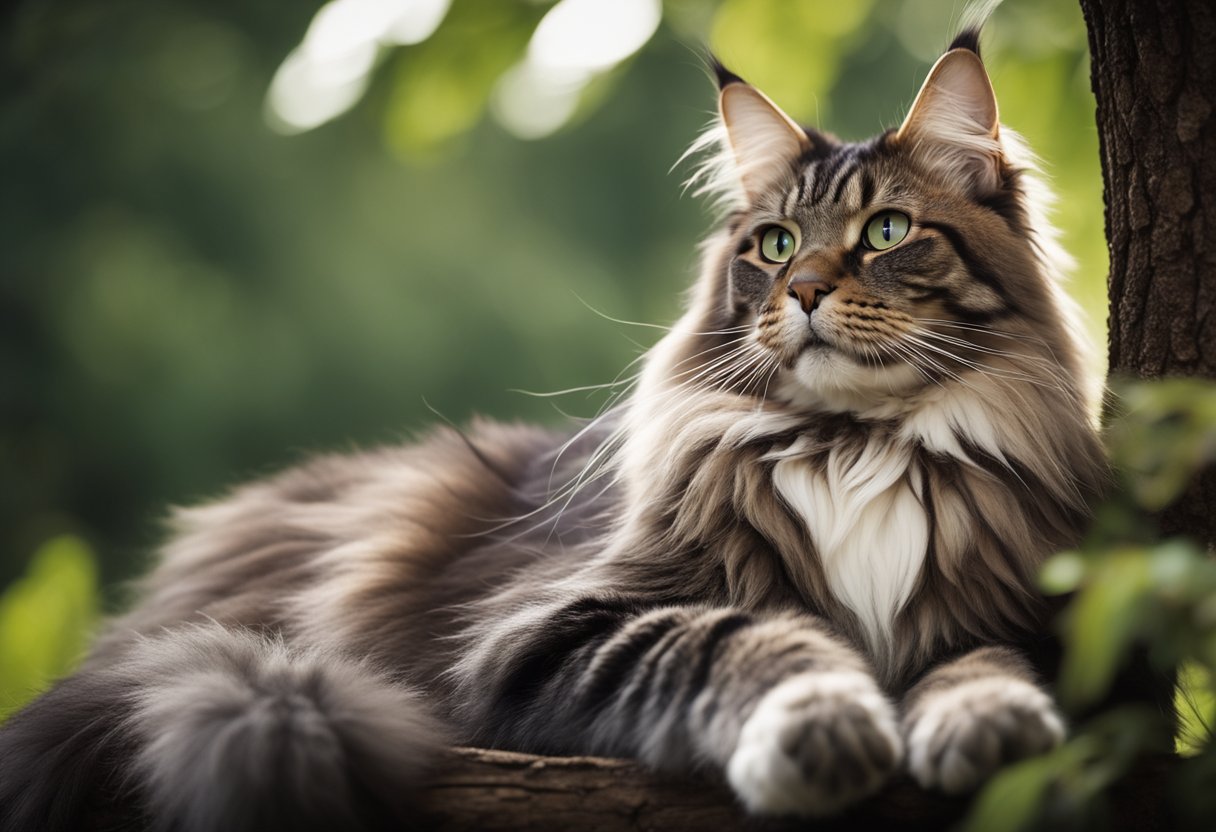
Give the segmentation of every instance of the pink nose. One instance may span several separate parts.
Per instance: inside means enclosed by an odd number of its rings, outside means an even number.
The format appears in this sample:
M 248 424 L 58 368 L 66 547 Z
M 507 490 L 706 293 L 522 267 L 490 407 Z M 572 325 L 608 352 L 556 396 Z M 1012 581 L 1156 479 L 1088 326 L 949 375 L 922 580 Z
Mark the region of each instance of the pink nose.
M 804 312 L 809 313 L 818 307 L 822 297 L 833 291 L 836 287 L 817 277 L 795 277 L 788 286 L 788 295 L 798 299 Z

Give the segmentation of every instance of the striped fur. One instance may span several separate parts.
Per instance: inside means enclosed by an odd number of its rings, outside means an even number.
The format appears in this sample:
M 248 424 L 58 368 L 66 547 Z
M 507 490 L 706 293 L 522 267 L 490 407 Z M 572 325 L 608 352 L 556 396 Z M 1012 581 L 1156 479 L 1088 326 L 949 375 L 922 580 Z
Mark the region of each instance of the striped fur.
M 1057 282 L 1061 267 L 1028 161 L 1012 132 L 983 121 L 996 111 L 983 70 L 969 35 L 941 60 L 903 129 L 850 145 L 809 129 L 800 137 L 772 102 L 723 69 L 724 118 L 698 147 L 723 144 L 698 181 L 732 210 L 704 248 L 704 266 L 685 315 L 651 352 L 636 388 L 624 403 L 575 433 L 475 422 L 464 435 L 444 429 L 409 447 L 321 459 L 177 516 L 176 531 L 132 611 L 110 623 L 82 668 L 0 729 L 0 826 L 8 830 L 73 829 L 89 823 L 190 829 L 375 828 L 420 817 L 408 797 L 445 740 L 548 753 L 628 754 L 666 770 L 724 776 L 751 812 L 827 815 L 865 797 L 902 765 L 928 788 L 970 789 L 1004 761 L 1049 747 L 1062 737 L 1062 721 L 1037 681 L 1052 665 L 1042 632 L 1050 611 L 1034 590 L 1035 569 L 1051 551 L 1077 543 L 1105 477 L 1077 328 Z M 867 221 L 883 209 L 910 217 L 908 238 L 883 252 L 859 244 Z M 762 233 L 774 223 L 793 231 L 797 250 L 781 265 L 763 258 Z M 823 288 L 799 295 L 795 280 Z

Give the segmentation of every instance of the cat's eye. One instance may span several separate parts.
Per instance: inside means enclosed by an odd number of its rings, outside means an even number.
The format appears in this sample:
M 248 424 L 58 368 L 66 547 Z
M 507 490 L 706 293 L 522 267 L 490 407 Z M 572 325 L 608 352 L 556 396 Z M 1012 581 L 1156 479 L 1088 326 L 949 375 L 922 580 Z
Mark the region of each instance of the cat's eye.
M 871 218 L 867 224 L 862 236 L 863 244 L 870 249 L 880 251 L 893 247 L 905 238 L 910 228 L 910 221 L 906 214 L 894 211 L 884 211 Z
M 765 260 L 774 263 L 783 263 L 789 260 L 797 247 L 797 242 L 793 233 L 785 227 L 774 225 L 765 230 L 761 238 L 761 254 Z

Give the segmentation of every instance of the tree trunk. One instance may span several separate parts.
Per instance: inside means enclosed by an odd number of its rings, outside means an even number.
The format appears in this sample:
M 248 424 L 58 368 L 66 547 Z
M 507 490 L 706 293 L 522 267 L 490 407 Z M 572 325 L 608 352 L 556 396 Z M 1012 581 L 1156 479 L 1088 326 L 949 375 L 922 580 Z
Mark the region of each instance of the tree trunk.
M 1216 5 L 1210 0 L 1081 0 L 1089 35 L 1105 191 L 1106 231 L 1110 254 L 1109 364 L 1111 375 L 1147 378 L 1182 375 L 1216 378 L 1216 121 Z M 1183 500 L 1161 518 L 1168 533 L 1185 532 L 1209 542 L 1216 542 L 1216 472 L 1209 472 L 1197 481 Z

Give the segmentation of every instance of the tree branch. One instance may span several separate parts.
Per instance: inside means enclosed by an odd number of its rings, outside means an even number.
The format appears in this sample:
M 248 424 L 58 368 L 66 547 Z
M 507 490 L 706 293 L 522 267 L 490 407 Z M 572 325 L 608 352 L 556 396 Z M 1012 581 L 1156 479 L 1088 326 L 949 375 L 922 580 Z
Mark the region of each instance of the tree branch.
M 641 832 L 646 829 L 672 832 L 791 832 L 812 827 L 818 832 L 941 830 L 951 827 L 964 816 L 970 800 L 925 792 L 906 778 L 895 781 L 883 791 L 844 816 L 824 821 L 764 820 L 747 817 L 723 784 L 704 779 L 665 777 L 651 773 L 632 761 L 589 757 L 547 757 L 492 750 L 456 748 L 424 796 L 425 814 L 419 827 L 438 832 Z M 1110 829 L 1146 832 L 1171 828 L 1164 804 L 1166 779 L 1178 760 L 1170 754 L 1142 760 L 1122 784 L 1111 791 Z
M 806 822 L 748 819 L 724 785 L 712 781 L 658 776 L 631 761 L 588 757 L 545 757 L 501 751 L 462 748 L 453 750 L 450 760 L 426 794 L 429 827 L 441 832 L 557 831 L 620 832 L 659 830 L 666 832 L 730 832 L 737 830 L 772 832 L 807 828 Z M 890 786 L 879 799 L 867 801 L 859 811 L 814 827 L 818 830 L 942 829 L 963 815 L 967 802 L 925 793 L 906 780 Z

